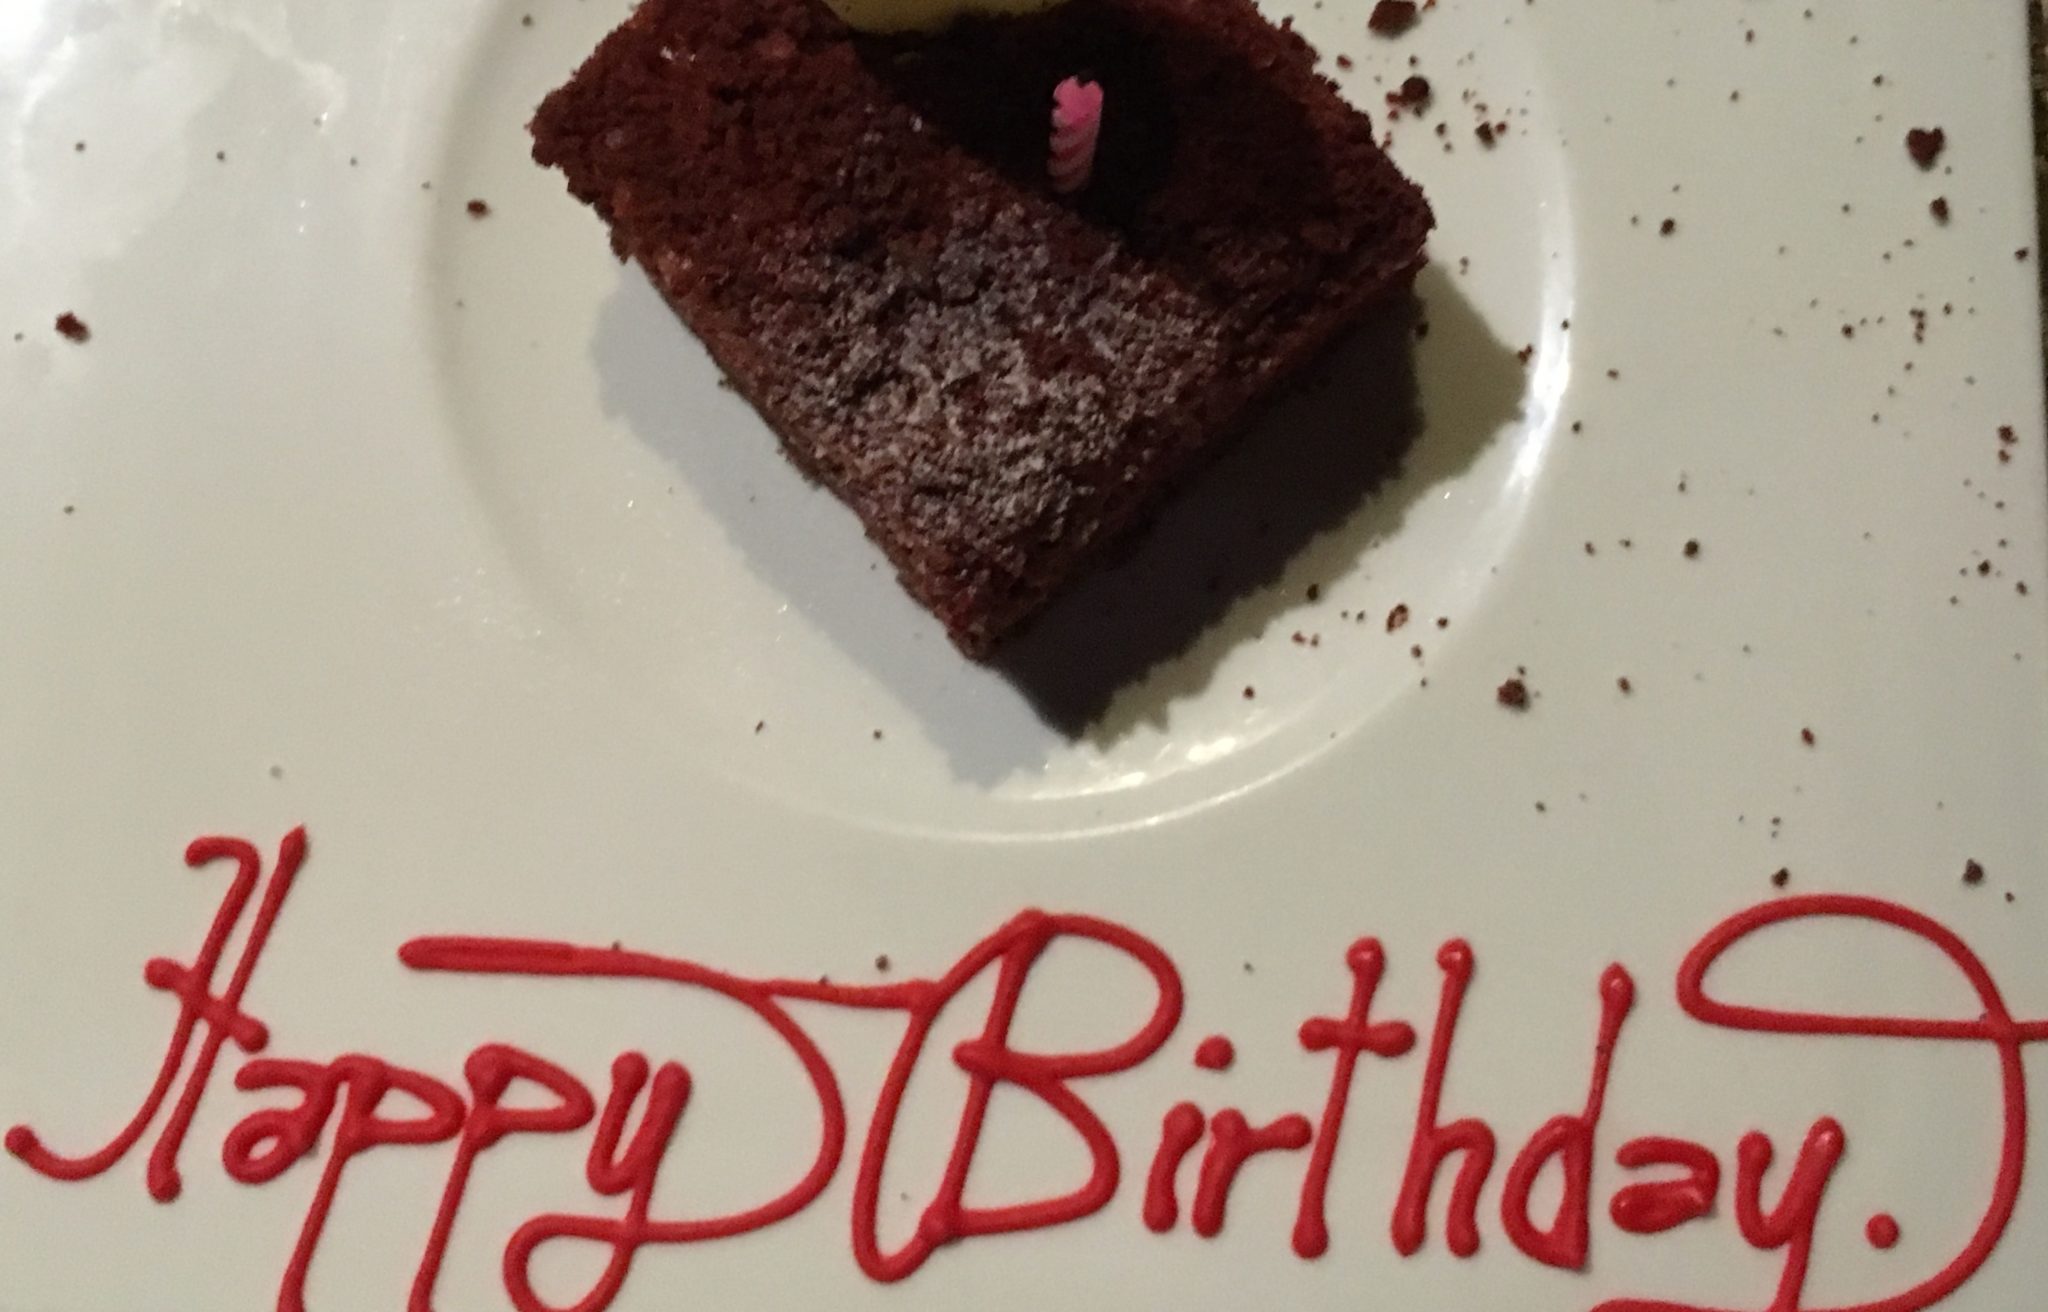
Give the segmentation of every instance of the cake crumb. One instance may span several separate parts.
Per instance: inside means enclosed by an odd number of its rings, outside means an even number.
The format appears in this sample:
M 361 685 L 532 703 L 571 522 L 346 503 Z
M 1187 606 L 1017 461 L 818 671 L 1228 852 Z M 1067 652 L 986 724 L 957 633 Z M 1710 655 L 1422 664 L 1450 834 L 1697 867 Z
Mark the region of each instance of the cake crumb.
M 1790 881 L 1790 872 L 1788 867 L 1782 867 L 1770 876 L 1771 882 L 1775 887 L 1782 888 L 1787 886 Z
M 1810 727 L 1801 729 L 1800 734 L 1802 743 L 1807 746 L 1812 746 L 1816 745 L 1817 739 L 1813 730 Z
M 1667 217 L 1660 225 L 1660 235 L 1669 237 L 1677 231 L 1676 219 Z
M 471 199 L 466 206 L 467 213 L 473 218 L 480 219 L 487 217 L 491 214 L 491 208 L 487 202 L 481 199 Z
M 69 341 L 82 344 L 89 341 L 91 337 L 91 331 L 88 325 L 74 313 L 67 311 L 57 317 L 54 325 L 57 332 Z
M 1978 861 L 1971 859 L 1966 861 L 1962 877 L 1964 884 L 1975 886 L 1982 883 L 1985 876 L 1984 868 Z
M 1684 544 L 1683 553 L 1687 559 L 1697 558 L 1701 549 L 1699 541 L 1695 539 L 1690 539 Z
M 1520 678 L 1510 678 L 1499 685 L 1496 691 L 1496 697 L 1499 704 L 1518 711 L 1527 709 L 1530 699 L 1530 692 L 1524 680 Z
M 1929 129 L 1921 128 L 1910 129 L 1904 141 L 1909 154 L 1916 164 L 1924 170 L 1932 168 L 1945 148 L 1946 138 L 1944 130 L 1939 127 Z
M 1244 700 L 1252 700 L 1256 697 L 1255 687 L 1251 685 L 1246 685 L 1241 693 Z
M 1619 691 L 1626 695 L 1632 693 L 1632 682 L 1630 678 L 1626 676 L 1620 676 L 1616 681 Z
M 1368 28 L 1378 34 L 1392 36 L 1404 32 L 1414 25 L 1417 17 L 1418 6 L 1414 0 L 1378 0 L 1368 20 Z
M 1489 148 L 1495 146 L 1495 130 L 1493 124 L 1486 122 L 1481 122 L 1476 129 L 1476 134 L 1481 143 Z
M 888 954 L 884 953 L 877 956 L 874 962 L 874 966 L 877 971 L 883 973 L 889 972 L 891 968 L 891 960 Z
M 1419 75 L 1411 75 L 1403 80 L 1396 89 L 1387 93 L 1386 100 L 1390 107 L 1419 111 L 1430 102 L 1433 93 L 1431 84 L 1428 79 Z
M 1945 224 L 1949 222 L 1951 215 L 1950 205 L 1946 197 L 1936 197 L 1930 203 L 1930 212 L 1937 222 Z
M 1406 625 L 1410 616 L 1410 609 L 1406 603 L 1398 603 L 1388 613 L 1385 623 L 1386 631 L 1391 634 Z

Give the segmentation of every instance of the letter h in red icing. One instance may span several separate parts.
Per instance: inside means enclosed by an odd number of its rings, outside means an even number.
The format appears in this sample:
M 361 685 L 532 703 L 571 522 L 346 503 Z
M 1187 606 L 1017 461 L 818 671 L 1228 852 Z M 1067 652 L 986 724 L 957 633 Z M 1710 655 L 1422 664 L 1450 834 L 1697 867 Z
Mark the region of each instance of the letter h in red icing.
M 266 1026 L 242 1010 L 242 1002 L 283 902 L 306 855 L 306 835 L 302 826 L 286 834 L 243 948 L 226 987 L 216 995 L 214 982 L 231 936 L 261 880 L 262 858 L 254 846 L 238 838 L 198 838 L 187 847 L 186 864 L 195 870 L 217 861 L 233 861 L 236 870 L 195 960 L 190 965 L 165 958 L 151 959 L 144 968 L 145 982 L 178 998 L 179 1012 L 155 1079 L 133 1118 L 102 1149 L 76 1158 L 49 1149 L 28 1125 L 16 1125 L 4 1136 L 6 1149 L 44 1177 L 73 1182 L 99 1176 L 123 1159 L 156 1119 L 198 1034 L 200 1043 L 189 1074 L 150 1153 L 146 1178 L 149 1193 L 159 1201 L 172 1201 L 182 1190 L 177 1158 L 224 1045 L 231 1041 L 246 1053 L 260 1053 L 269 1043 Z
M 1496 1139 L 1488 1125 L 1469 1117 L 1444 1126 L 1439 1123 L 1442 1087 L 1463 999 L 1474 970 L 1474 956 L 1468 943 L 1454 939 L 1439 950 L 1438 961 L 1445 975 L 1438 1015 L 1429 1050 L 1411 1149 L 1391 1227 L 1394 1246 L 1405 1257 L 1418 1252 L 1427 1234 L 1426 1212 L 1430 1194 L 1443 1160 L 1455 1153 L 1462 1155 L 1449 1206 L 1446 1227 L 1448 1247 L 1458 1257 L 1471 1257 L 1479 1247 L 1476 1214 L 1479 1196 L 1496 1154 Z

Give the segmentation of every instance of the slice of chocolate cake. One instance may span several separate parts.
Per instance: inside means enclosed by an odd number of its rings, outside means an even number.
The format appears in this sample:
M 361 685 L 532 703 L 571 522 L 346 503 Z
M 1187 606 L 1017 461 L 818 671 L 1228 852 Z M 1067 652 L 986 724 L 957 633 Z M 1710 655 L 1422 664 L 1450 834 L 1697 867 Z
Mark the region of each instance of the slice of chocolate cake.
M 964 652 L 982 657 L 1152 511 L 1169 488 L 1214 454 L 1255 405 L 1374 304 L 1408 288 L 1433 219 L 1422 195 L 1377 148 L 1370 123 L 1314 71 L 1314 52 L 1297 34 L 1268 25 L 1247 0 L 1076 0 L 1028 17 L 965 19 L 933 35 L 858 35 L 819 0 L 647 0 L 535 117 L 535 155 L 609 222 L 616 253 L 638 263 L 780 436 L 791 459 L 843 499 Z M 1075 195 L 1058 194 L 1047 172 L 1053 88 L 1079 74 L 1104 88 L 1101 130 L 1091 180 Z

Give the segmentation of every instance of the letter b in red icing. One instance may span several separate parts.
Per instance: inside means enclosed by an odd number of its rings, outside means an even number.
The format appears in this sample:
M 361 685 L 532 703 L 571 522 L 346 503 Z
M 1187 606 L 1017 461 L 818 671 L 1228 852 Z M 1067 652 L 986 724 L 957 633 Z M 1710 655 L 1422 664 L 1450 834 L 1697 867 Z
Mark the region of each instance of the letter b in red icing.
M 878 1281 L 898 1281 L 915 1272 L 937 1247 L 959 1238 L 1056 1226 L 1095 1213 L 1114 1196 L 1120 1174 L 1115 1142 L 1101 1119 L 1070 1087 L 1070 1081 L 1131 1069 L 1154 1054 L 1178 1025 L 1183 994 L 1177 971 L 1156 944 L 1128 930 L 1087 916 L 1051 916 L 1033 912 L 1020 916 L 968 955 L 911 1007 L 907 1029 L 882 1090 L 860 1164 L 854 1204 L 854 1248 L 863 1271 Z M 956 1048 L 954 1061 L 969 1078 L 967 1096 L 943 1178 L 914 1235 L 899 1251 L 882 1253 L 876 1235 L 877 1198 L 894 1128 L 908 1080 L 944 1007 L 990 965 L 999 967 L 994 999 L 981 1034 Z M 1092 940 L 1135 960 L 1153 976 L 1158 996 L 1152 1013 L 1128 1040 L 1109 1048 L 1087 1053 L 1049 1054 L 1021 1052 L 1010 1047 L 1009 1031 L 1031 971 L 1046 949 L 1061 936 Z M 1088 1179 L 1072 1191 L 1053 1198 L 999 1207 L 967 1207 L 961 1203 L 995 1086 L 1002 1082 L 1033 1094 L 1072 1127 L 1086 1147 L 1093 1165 Z

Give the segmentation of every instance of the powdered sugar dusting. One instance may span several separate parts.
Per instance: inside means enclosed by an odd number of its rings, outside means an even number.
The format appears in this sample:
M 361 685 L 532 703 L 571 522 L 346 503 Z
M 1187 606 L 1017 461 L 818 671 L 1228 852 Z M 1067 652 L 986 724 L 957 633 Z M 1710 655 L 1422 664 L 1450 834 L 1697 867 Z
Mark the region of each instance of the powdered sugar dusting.
M 825 312 L 777 315 L 777 344 L 815 363 L 808 371 L 772 383 L 762 399 L 804 445 L 803 430 L 830 430 L 834 440 L 798 454 L 844 494 L 884 500 L 926 540 L 948 544 L 952 571 L 1022 576 L 1035 552 L 1067 535 L 1072 513 L 1113 493 L 1159 395 L 1199 386 L 1222 356 L 1217 315 L 1190 295 L 1122 253 L 1106 250 L 1078 275 L 1054 273 L 1039 217 L 1011 204 L 987 219 L 973 206 L 954 211 L 953 225 L 984 240 L 944 240 L 932 259 L 889 260 L 876 269 L 813 256 L 788 270 L 796 284 L 833 288 Z

